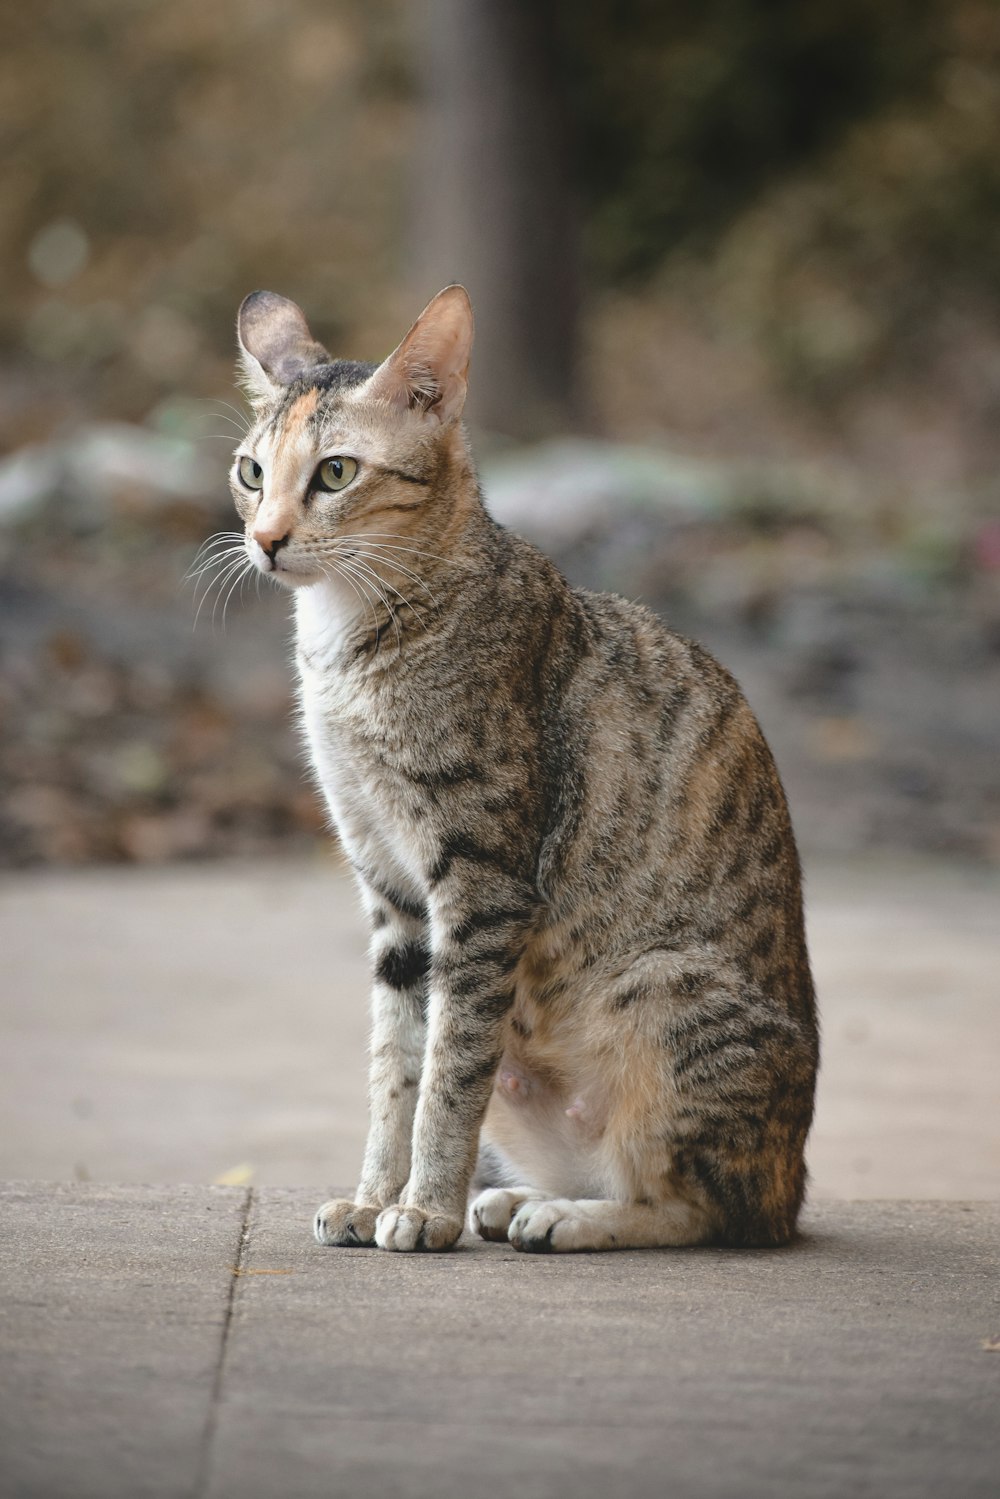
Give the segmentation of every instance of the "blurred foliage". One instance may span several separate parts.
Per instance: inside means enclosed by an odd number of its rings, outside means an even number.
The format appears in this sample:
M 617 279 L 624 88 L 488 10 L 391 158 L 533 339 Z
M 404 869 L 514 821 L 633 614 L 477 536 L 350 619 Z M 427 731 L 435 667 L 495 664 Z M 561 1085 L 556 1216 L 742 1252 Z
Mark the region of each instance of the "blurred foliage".
M 678 245 L 704 245 L 760 190 L 820 155 L 854 122 L 905 98 L 922 98 L 932 85 L 952 6 L 920 0 L 766 0 L 674 0 L 596 0 L 584 7 L 555 0 L 550 38 L 554 69 L 578 123 L 578 187 L 586 203 L 592 264 L 603 281 L 615 281 L 652 269 Z
M 719 0 L 661 6 L 654 0 L 599 0 L 583 10 L 557 0 L 551 42 L 555 68 L 577 120 L 578 174 L 591 284 L 609 290 L 591 325 L 591 366 L 608 430 L 640 436 L 666 427 L 725 450 L 840 454 L 903 479 L 949 487 L 996 469 L 1000 446 L 1000 9 L 992 0 L 849 0 L 845 3 Z M 608 385 L 607 368 L 622 374 Z
M 630 436 L 669 431 L 710 446 L 805 452 L 839 444 L 848 456 L 956 483 L 996 466 L 1000 447 L 1000 7 L 992 0 L 768 0 L 596 0 L 584 7 L 553 0 L 544 8 L 548 71 L 575 155 L 587 278 L 583 336 L 598 426 Z M 0 64 L 0 130 L 5 166 L 0 186 L 0 350 L 0 445 L 13 447 L 85 415 L 177 422 L 179 406 L 160 407 L 163 397 L 219 395 L 230 383 L 233 309 L 249 288 L 267 283 L 299 299 L 337 352 L 369 357 L 389 349 L 430 287 L 408 285 L 414 258 L 408 231 L 423 95 L 434 86 L 413 63 L 419 7 L 359 0 L 170 0 L 44 0 L 29 9 L 7 4 Z
M 6 5 L 0 69 L 0 116 L 5 167 L 0 192 L 0 254 L 4 291 L 0 333 L 7 358 L 28 362 L 27 374 L 59 408 L 85 406 L 141 418 L 164 391 L 218 392 L 229 384 L 235 308 L 243 294 L 267 279 L 306 301 L 329 337 L 344 338 L 357 327 L 380 336 L 380 299 L 393 276 L 401 228 L 399 168 L 410 124 L 400 26 L 393 10 L 355 0 L 294 0 L 279 7 L 267 0 L 172 0 L 167 6 L 151 0 L 46 0 L 29 8 Z M 7 410 L 21 437 L 46 424 L 44 408 L 25 409 L 23 380 Z

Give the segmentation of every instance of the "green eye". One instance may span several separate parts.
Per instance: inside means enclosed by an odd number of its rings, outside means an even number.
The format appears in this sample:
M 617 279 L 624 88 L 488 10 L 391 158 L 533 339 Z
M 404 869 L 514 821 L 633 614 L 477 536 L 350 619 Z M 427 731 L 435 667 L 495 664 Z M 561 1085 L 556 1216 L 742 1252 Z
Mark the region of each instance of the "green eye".
M 315 484 L 317 488 L 328 491 L 337 491 L 346 487 L 356 475 L 358 466 L 353 458 L 342 456 L 337 456 L 324 460 L 318 467 Z
M 250 456 L 244 456 L 239 459 L 238 474 L 241 481 L 248 489 L 257 490 L 263 488 L 264 476 L 262 467 Z

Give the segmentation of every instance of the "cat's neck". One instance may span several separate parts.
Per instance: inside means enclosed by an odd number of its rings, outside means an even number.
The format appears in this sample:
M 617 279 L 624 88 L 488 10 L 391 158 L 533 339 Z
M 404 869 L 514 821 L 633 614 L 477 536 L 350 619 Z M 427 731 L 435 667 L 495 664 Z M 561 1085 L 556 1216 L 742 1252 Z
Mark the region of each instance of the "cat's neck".
M 401 533 L 372 533 L 368 548 L 360 535 L 341 568 L 310 586 L 297 589 L 294 598 L 299 649 L 332 666 L 338 659 L 353 659 L 365 642 L 380 635 L 402 649 L 408 636 L 424 632 L 446 613 L 456 590 L 467 591 L 487 568 L 486 558 L 495 548 L 500 530 L 484 508 L 473 466 L 463 445 L 462 462 L 443 465 L 429 504 L 423 509 L 420 527 Z

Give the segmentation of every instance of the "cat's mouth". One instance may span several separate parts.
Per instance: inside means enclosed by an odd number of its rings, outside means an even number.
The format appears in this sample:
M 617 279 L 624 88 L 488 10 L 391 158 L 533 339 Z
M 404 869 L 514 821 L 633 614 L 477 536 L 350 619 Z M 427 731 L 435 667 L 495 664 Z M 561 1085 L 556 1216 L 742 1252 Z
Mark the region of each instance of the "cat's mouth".
M 322 575 L 320 570 L 310 567 L 307 560 L 287 558 L 280 549 L 272 556 L 261 547 L 256 541 L 251 539 L 247 544 L 247 549 L 250 559 L 259 572 L 271 578 L 276 582 L 292 588 L 310 585 L 320 580 Z

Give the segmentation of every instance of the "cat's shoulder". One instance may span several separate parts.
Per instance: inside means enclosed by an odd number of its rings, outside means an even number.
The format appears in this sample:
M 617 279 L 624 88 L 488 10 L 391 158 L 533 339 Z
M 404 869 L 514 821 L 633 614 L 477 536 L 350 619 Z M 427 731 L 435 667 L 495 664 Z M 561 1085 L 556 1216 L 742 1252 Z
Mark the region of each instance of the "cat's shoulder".
M 680 683 L 689 698 L 731 703 L 746 702 L 735 678 L 703 644 L 673 629 L 650 607 L 611 592 L 601 592 L 570 584 L 555 563 L 533 543 L 493 521 L 491 529 L 492 564 L 496 578 L 506 573 L 519 611 L 528 612 L 542 629 L 550 633 L 550 649 L 566 654 L 568 671 L 588 661 L 599 677 L 632 682 L 640 693 L 673 695 Z M 563 628 L 552 630 L 557 619 Z
M 592 625 L 594 648 L 614 664 L 621 665 L 630 660 L 641 660 L 654 670 L 658 668 L 671 676 L 679 674 L 701 682 L 705 686 L 718 691 L 741 690 L 731 673 L 702 643 L 673 629 L 648 606 L 613 593 L 574 588 L 574 592 Z

